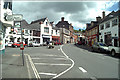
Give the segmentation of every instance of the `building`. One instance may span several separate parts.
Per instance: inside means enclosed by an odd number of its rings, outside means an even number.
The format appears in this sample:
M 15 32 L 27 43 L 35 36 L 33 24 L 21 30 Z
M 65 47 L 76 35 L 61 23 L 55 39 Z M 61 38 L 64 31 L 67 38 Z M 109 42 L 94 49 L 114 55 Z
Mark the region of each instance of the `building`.
M 15 26 L 6 28 L 5 40 L 6 44 L 10 42 L 16 43 L 17 42 L 21 42 L 21 29 L 22 27 L 23 39 L 23 43 L 24 41 L 27 45 L 29 43 L 30 37 L 30 29 L 26 26 L 28 26 L 28 23 L 24 20 L 20 21 L 14 21 L 14 25 Z
M 60 21 L 56 24 L 56 28 L 57 26 L 60 30 L 60 42 L 62 43 L 66 43 L 70 42 L 70 29 L 69 31 L 70 23 L 69 25 L 68 21 L 64 21 L 64 16 L 63 18 L 62 16 L 61 21 Z
M 111 44 L 116 47 L 120 46 L 120 40 L 119 33 L 120 35 L 119 31 L 120 33 L 119 29 L 120 31 L 119 26 L 119 22 L 120 24 L 119 18 L 120 10 L 119 10 L 115 12 L 113 11 L 103 18 L 99 25 L 99 35 L 100 33 L 99 37 L 99 41 L 104 43 L 108 45 L 112 45 Z
M 87 23 L 86 26 L 87 26 L 86 31 L 86 40 L 87 38 L 86 43 L 90 46 L 91 46 L 96 42 L 98 42 L 99 38 L 99 22 L 101 21 L 101 17 L 96 17 L 96 21 L 91 21 L 91 23 Z
M 5 49 L 5 36 L 6 28 L 9 27 L 13 26 L 13 21 L 7 21 L 6 17 L 9 15 L 12 15 L 12 2 L 7 1 L 7 2 L 3 0 L 0 0 L 0 12 L 1 10 L 0 15 L 0 53 L 4 53 Z
M 74 41 L 75 36 L 74 38 L 75 35 L 73 34 L 74 32 L 73 27 L 71 22 L 69 29 L 70 31 L 70 43 L 73 43 Z
M 52 30 L 51 32 L 52 36 L 52 41 L 54 41 L 56 43 L 60 43 L 60 29 L 53 24 L 53 22 L 51 22 Z
M 33 28 L 37 27 L 40 31 L 40 34 L 39 32 L 40 35 L 40 39 L 39 37 L 40 41 L 41 46 L 44 42 L 48 41 L 52 41 L 52 37 L 51 30 L 52 32 L 52 27 L 47 17 L 45 18 L 44 18 L 34 21 L 32 21 L 30 25 L 31 25 L 32 25 L 32 27 L 35 27 Z M 31 27 L 31 26 L 28 26 L 30 27 Z

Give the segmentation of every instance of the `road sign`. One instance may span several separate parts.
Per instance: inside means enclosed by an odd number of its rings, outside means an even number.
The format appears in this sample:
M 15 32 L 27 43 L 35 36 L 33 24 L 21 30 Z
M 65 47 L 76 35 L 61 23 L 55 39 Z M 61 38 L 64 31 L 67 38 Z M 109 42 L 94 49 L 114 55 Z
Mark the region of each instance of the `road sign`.
M 7 21 L 21 21 L 23 19 L 23 15 L 21 14 L 15 14 L 11 15 L 7 15 L 6 18 Z

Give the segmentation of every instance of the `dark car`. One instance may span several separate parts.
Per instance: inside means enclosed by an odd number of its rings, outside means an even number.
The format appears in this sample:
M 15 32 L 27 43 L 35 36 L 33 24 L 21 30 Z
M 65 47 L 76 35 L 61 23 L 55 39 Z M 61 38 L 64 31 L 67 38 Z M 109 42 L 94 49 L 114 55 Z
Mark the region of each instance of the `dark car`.
M 92 51 L 103 52 L 109 52 L 108 47 L 106 44 L 100 42 L 96 42 L 92 45 L 91 49 Z

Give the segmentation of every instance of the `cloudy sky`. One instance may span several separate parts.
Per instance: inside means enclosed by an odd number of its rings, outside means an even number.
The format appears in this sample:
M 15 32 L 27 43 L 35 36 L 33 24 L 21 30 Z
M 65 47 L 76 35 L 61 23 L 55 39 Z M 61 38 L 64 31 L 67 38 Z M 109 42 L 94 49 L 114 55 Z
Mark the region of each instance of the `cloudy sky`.
M 55 24 L 62 19 L 61 18 L 61 17 L 65 17 L 65 20 L 72 24 L 75 30 L 76 29 L 85 29 L 86 27 L 86 23 L 90 23 L 91 21 L 95 21 L 97 16 L 101 16 L 102 18 L 102 11 L 105 11 L 107 16 L 107 14 L 111 13 L 110 12 L 114 10 L 115 11 L 119 10 L 118 9 L 118 0 L 110 0 L 104 1 L 106 0 L 100 1 L 73 1 L 75 2 L 71 1 L 66 1 L 62 2 L 61 0 L 61 2 L 55 1 L 57 2 L 50 1 L 52 2 L 44 1 L 46 2 L 42 1 L 37 0 L 39 1 L 13 1 L 13 13 L 16 14 L 23 14 L 23 19 L 25 19 L 29 24 L 32 21 L 43 18 L 48 17 L 49 21 L 54 21 Z

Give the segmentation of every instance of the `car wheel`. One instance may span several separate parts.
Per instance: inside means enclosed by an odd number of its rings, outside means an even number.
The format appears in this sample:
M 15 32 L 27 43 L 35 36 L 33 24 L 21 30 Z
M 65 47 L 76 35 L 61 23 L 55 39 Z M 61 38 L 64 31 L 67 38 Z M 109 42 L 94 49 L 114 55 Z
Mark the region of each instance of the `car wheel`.
M 17 48 L 17 46 L 14 47 Z
M 93 46 L 91 49 L 92 52 L 94 52 Z
M 112 56 L 116 56 L 114 55 L 116 54 L 114 50 L 112 50 L 111 53 Z

